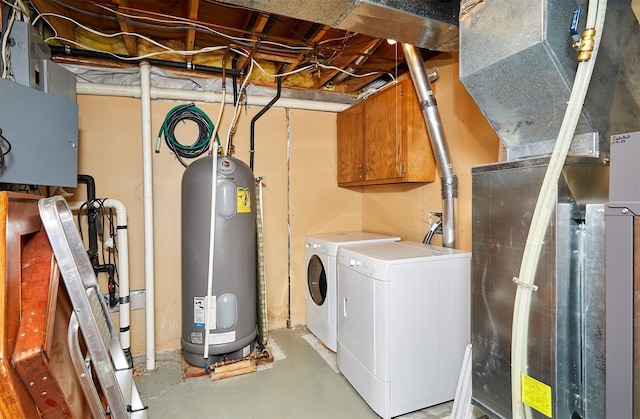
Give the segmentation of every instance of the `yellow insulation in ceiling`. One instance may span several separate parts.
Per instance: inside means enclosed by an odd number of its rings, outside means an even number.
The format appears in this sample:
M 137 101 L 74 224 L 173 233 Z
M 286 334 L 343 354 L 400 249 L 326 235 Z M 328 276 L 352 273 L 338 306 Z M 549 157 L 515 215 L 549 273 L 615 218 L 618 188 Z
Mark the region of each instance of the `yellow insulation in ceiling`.
M 149 58 L 179 62 L 186 62 L 188 55 L 184 54 L 185 46 L 184 41 L 170 40 L 159 42 L 162 46 L 157 45 L 145 39 L 137 38 L 137 56 L 145 56 L 152 54 Z M 75 30 L 76 43 L 81 48 L 103 51 L 121 55 L 132 55 L 127 49 L 123 36 L 106 37 L 95 34 L 78 26 Z M 272 61 L 256 60 L 260 67 L 255 66 L 249 79 L 253 82 L 275 83 L 275 76 L 279 66 Z M 191 60 L 194 64 L 212 67 L 221 68 L 225 50 L 206 52 L 192 55 Z M 287 76 L 283 81 L 283 85 L 304 88 L 312 88 L 314 84 L 312 72 L 307 70 Z M 231 59 L 228 58 L 225 68 L 231 68 Z M 196 51 L 203 48 L 202 46 L 195 46 Z M 182 51 L 182 53 L 168 51 L 168 49 L 175 51 Z
M 309 70 L 306 70 L 287 76 L 283 82 L 284 85 L 296 87 L 310 88 L 314 87 L 313 72 Z
M 127 55 L 128 53 L 124 40 L 121 36 L 109 38 L 98 35 L 81 27 L 76 27 L 74 30 L 75 38 L 75 42 L 77 42 L 79 48 L 110 52 L 116 54 Z

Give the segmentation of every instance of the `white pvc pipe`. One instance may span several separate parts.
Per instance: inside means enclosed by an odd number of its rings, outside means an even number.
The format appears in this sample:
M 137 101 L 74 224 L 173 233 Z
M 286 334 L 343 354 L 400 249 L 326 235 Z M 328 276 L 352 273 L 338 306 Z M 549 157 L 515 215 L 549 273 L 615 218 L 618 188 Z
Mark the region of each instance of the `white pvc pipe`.
M 146 352 L 145 372 L 151 372 L 156 369 L 155 356 L 155 331 L 154 276 L 154 235 L 152 157 L 154 147 L 151 130 L 151 98 L 150 93 L 151 83 L 149 63 L 143 61 L 140 65 L 140 76 L 141 80 L 140 93 L 142 116 L 142 143 L 143 165 L 143 200 L 144 222 L 144 244 L 146 313 L 145 320 Z
M 126 207 L 119 201 L 114 199 L 106 199 L 102 205 L 116 210 L 116 219 L 118 256 L 119 302 L 120 334 L 120 340 L 122 348 L 126 351 L 130 351 L 131 342 L 130 341 L 130 290 L 129 269 L 128 232 Z
M 127 224 L 127 216 L 126 207 L 120 201 L 108 198 L 102 201 L 102 207 L 115 208 L 116 214 L 118 261 L 119 297 L 119 313 L 120 335 L 120 342 L 121 346 L 125 352 L 130 351 L 130 292 L 129 269 L 129 258 Z M 69 207 L 73 210 L 80 210 L 84 202 L 70 202 Z M 94 202 L 94 208 L 100 208 L 100 203 Z
M 149 94 L 151 98 L 155 100 L 160 99 L 190 101 L 208 103 L 219 103 L 222 99 L 222 94 L 218 92 L 187 90 L 167 88 L 151 87 Z M 138 98 L 142 97 L 141 86 L 98 84 L 83 82 L 76 82 L 76 93 L 80 95 L 91 95 L 125 97 Z M 348 108 L 350 104 L 288 98 L 280 98 L 276 107 L 331 112 L 339 112 Z M 251 95 L 247 97 L 247 104 L 250 106 L 264 106 L 268 104 L 272 98 L 260 96 Z M 228 104 L 233 104 L 233 97 L 227 97 L 224 102 Z
M 211 319 L 211 311 L 213 278 L 215 234 L 216 208 L 217 184 L 217 170 L 218 144 L 214 140 L 213 144 L 212 163 L 212 172 L 210 221 L 209 240 L 209 254 L 208 265 L 207 288 L 207 297 L 205 301 L 205 327 L 204 348 L 203 357 L 205 361 L 205 370 L 208 366 L 210 333 Z
M 527 374 L 528 342 L 528 332 L 531 297 L 534 290 L 534 281 L 544 239 L 555 204 L 558 180 L 572 141 L 594 67 L 604 24 L 607 0 L 590 0 L 586 27 L 596 29 L 593 51 L 590 60 L 579 63 L 574 83 L 560 130 L 539 194 L 526 242 L 519 274 L 514 280 L 518 283 L 515 300 L 512 330 L 511 364 L 512 418 L 517 419 L 531 416 L 530 408 L 524 405 L 522 399 L 522 376 Z

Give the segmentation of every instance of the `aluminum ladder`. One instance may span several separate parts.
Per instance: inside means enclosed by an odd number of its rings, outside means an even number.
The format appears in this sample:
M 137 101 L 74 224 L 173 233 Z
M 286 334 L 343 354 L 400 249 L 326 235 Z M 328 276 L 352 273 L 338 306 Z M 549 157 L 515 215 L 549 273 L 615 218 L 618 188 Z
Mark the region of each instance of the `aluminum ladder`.
M 120 343 L 98 284 L 97 279 L 75 224 L 73 216 L 67 203 L 60 195 L 40 200 L 38 205 L 41 218 L 58 265 L 73 308 L 67 336 L 71 358 L 93 416 L 100 419 L 109 416 L 114 419 L 126 418 L 137 419 L 147 419 L 148 411 L 142 402 L 133 378 L 133 369 L 129 364 Z M 106 412 L 92 376 L 95 375 L 107 405 Z M 86 354 L 80 344 L 80 334 L 86 345 Z

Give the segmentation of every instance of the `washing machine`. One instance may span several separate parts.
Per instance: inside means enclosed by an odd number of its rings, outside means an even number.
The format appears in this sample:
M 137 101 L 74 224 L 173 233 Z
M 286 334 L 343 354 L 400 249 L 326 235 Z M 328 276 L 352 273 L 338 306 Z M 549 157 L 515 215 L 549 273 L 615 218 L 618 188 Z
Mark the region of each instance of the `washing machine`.
M 337 255 L 338 271 L 338 323 L 337 354 L 338 368 L 354 388 L 376 413 L 385 419 L 453 400 L 466 348 L 470 341 L 470 253 L 416 242 L 400 242 L 340 247 Z
M 400 237 L 360 231 L 349 232 L 320 234 L 307 237 L 305 245 L 306 250 L 307 284 L 306 300 L 307 314 L 307 328 L 327 347 L 332 351 L 336 351 L 337 318 L 336 305 L 337 292 L 336 269 L 336 261 L 337 251 L 340 246 L 368 243 L 390 242 L 399 241 Z

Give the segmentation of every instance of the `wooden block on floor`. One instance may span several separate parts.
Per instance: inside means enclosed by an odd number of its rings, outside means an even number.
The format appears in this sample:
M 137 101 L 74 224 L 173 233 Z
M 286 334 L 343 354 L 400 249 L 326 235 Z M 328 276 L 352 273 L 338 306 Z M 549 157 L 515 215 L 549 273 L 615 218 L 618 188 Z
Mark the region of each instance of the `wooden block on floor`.
M 269 348 L 265 346 L 266 355 L 268 356 L 264 356 L 256 359 L 256 364 L 259 365 L 261 364 L 274 362 L 275 359 L 273 354 Z M 258 351 L 257 348 L 256 351 Z
M 182 374 L 183 381 L 188 379 L 205 376 L 207 372 L 203 367 L 199 367 L 193 366 L 186 362 L 181 352 Z
M 257 366 L 254 360 L 245 358 L 239 361 L 215 367 L 211 373 L 211 380 L 213 381 L 231 377 L 249 373 L 257 371 Z
M 265 348 L 266 356 L 261 356 L 260 350 L 256 348 L 252 354 L 245 358 L 230 361 L 217 363 L 215 367 L 210 373 L 212 381 L 257 371 L 257 365 L 274 362 L 274 354 L 267 348 Z M 181 354 L 183 380 L 203 376 L 208 373 L 204 368 L 193 366 L 186 362 Z

